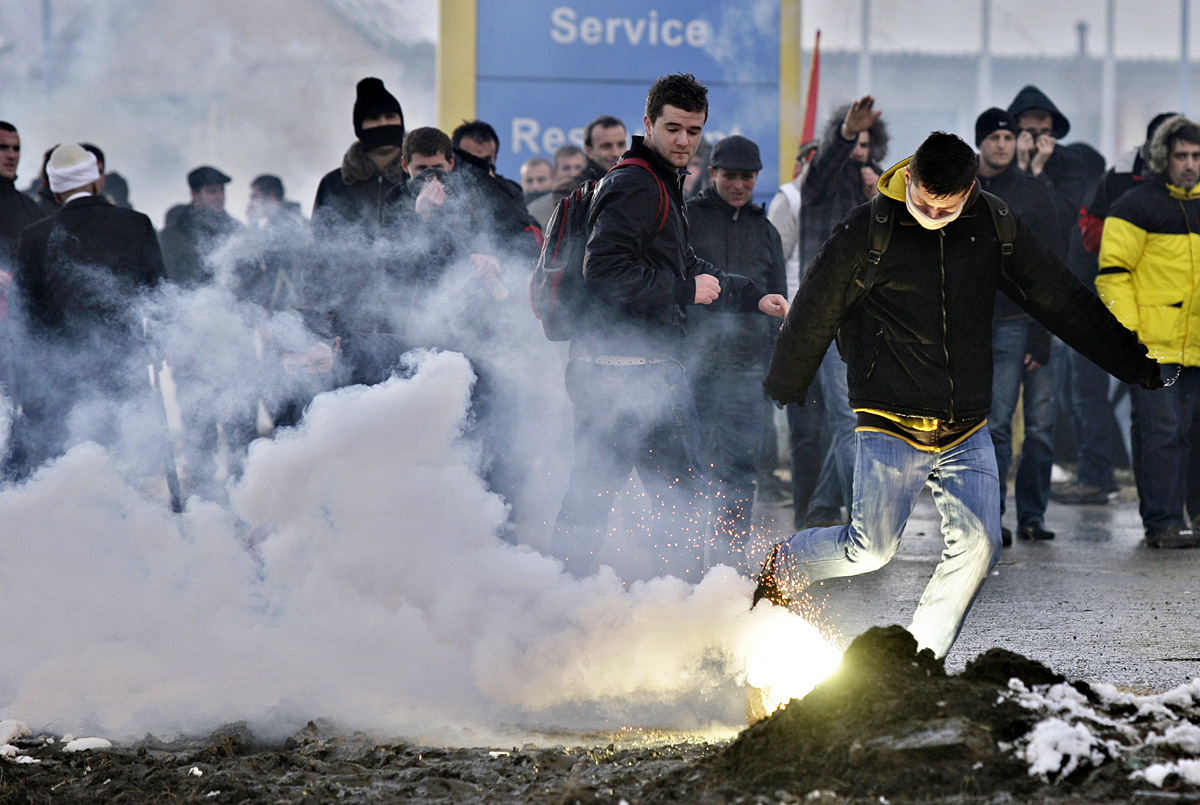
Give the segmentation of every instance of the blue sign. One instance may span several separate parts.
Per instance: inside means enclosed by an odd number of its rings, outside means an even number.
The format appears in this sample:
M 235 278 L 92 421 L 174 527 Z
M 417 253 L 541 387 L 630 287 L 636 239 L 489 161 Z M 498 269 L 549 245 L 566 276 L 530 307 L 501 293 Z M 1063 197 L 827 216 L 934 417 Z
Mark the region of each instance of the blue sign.
M 743 134 L 758 143 L 763 161 L 764 191 L 773 192 L 778 160 L 780 71 L 780 0 L 732 3 L 727 0 L 661 0 L 650 5 L 640 0 L 524 0 L 520 4 L 480 0 L 477 5 L 476 116 L 494 125 L 502 141 L 496 170 L 515 179 L 523 162 L 533 155 L 551 158 L 554 150 L 567 142 L 582 146 L 584 127 L 594 118 L 605 113 L 623 119 L 630 134 L 642 133 L 646 92 L 659 75 L 690 72 L 709 88 L 709 117 L 704 136 L 711 142 L 730 134 Z

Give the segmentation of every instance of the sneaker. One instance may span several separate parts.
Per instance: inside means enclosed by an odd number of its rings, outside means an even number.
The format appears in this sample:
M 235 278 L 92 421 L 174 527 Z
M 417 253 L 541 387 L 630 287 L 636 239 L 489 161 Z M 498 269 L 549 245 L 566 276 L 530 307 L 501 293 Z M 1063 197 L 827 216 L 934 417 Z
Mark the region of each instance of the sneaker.
M 751 608 L 752 610 L 764 598 L 775 605 L 786 607 L 790 600 L 779 587 L 776 575 L 780 552 L 784 542 L 773 546 L 769 551 L 757 580 L 758 584 L 753 594 Z
M 1002 542 L 1002 547 L 1011 547 L 1013 540 L 1013 535 L 1011 529 L 1003 526 L 1001 530 Z
M 1185 530 L 1179 525 L 1170 525 L 1152 534 L 1147 532 L 1145 539 L 1147 547 L 1167 549 L 1188 549 L 1200 547 L 1200 538 L 1192 530 Z
M 1053 487 L 1050 492 L 1050 498 L 1057 502 L 1072 505 L 1104 505 L 1110 502 L 1110 491 L 1097 487 L 1075 482 Z
M 1020 538 L 1027 541 L 1038 541 L 1053 540 L 1055 537 L 1055 532 L 1049 531 L 1040 525 L 1031 523 L 1021 526 L 1018 533 Z

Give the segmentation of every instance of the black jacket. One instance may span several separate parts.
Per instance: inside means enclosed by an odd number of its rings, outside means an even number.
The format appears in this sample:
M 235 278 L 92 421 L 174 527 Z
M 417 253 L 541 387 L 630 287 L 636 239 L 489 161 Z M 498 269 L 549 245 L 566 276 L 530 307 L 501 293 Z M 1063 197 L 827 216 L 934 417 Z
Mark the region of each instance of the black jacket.
M 165 265 L 168 279 L 184 285 L 197 285 L 211 281 L 214 274 L 205 261 L 210 252 L 226 238 L 239 230 L 241 226 L 237 221 L 226 213 L 199 208 L 192 204 L 173 206 L 166 214 L 164 227 L 159 236 L 162 258 Z
M 641 136 L 633 136 L 633 144 L 622 159 L 639 158 L 648 162 L 653 172 L 633 166 L 609 172 L 596 190 L 589 213 L 589 235 L 582 269 L 589 298 L 588 309 L 572 348 L 594 355 L 681 358 L 688 314 L 685 309 L 695 301 L 695 276 L 712 273 L 723 287 L 717 308 L 754 311 L 764 293 L 743 277 L 730 274 L 697 257 L 689 243 L 689 231 L 682 193 L 682 174 L 645 145 Z M 662 215 L 660 183 L 666 194 L 665 222 L 658 228 Z
M 891 238 L 869 293 L 862 291 L 867 262 L 869 204 L 854 210 L 824 247 L 802 282 L 778 342 L 764 387 L 776 401 L 801 403 L 830 342 L 837 336 L 840 352 L 846 361 L 851 406 L 905 415 L 936 418 L 951 422 L 978 419 L 989 414 L 992 395 L 992 306 L 997 288 L 1071 346 L 1126 383 L 1158 372 L 1143 348 L 1092 293 L 1072 277 L 1063 263 L 1038 243 L 1022 221 L 1003 277 L 998 236 L 986 203 L 976 195 L 957 220 L 937 231 L 923 230 L 901 202 L 903 183 L 898 191 L 888 181 L 907 161 L 891 169 L 880 182 L 896 216 Z
M 16 189 L 14 180 L 0 178 L 0 270 L 8 260 L 15 259 L 17 239 L 22 229 L 43 217 L 35 201 Z
M 152 287 L 166 276 L 163 261 L 151 221 L 144 214 L 114 206 L 103 197 L 91 196 L 72 199 L 55 214 L 22 230 L 19 242 L 19 268 L 16 281 L 23 294 L 32 322 L 55 334 L 72 338 L 87 336 L 99 325 L 132 333 L 137 323 L 129 318 L 128 305 L 139 293 Z
M 779 234 L 767 219 L 762 207 L 752 202 L 737 209 L 725 202 L 711 186 L 687 203 L 688 218 L 692 226 L 692 246 L 698 257 L 737 272 L 768 293 L 786 294 L 785 262 Z M 685 364 L 693 374 L 749 372 L 765 374 L 779 326 L 779 319 L 762 315 L 741 315 L 722 311 L 704 313 L 697 311 L 689 319 L 685 350 Z
M 1066 259 L 1066 244 L 1052 192 L 1047 186 L 1019 170 L 1014 159 L 1004 171 L 992 177 L 979 177 L 980 188 L 1002 199 L 1025 223 L 1039 242 L 1061 260 Z M 1043 327 L 1037 325 L 1032 328 L 1027 350 L 1036 362 L 1046 366 L 1050 359 L 1051 345 L 1049 334 Z M 1028 318 L 1028 314 L 1004 294 L 996 294 L 993 318 L 1000 321 Z
M 389 193 L 406 181 L 399 154 L 381 170 L 371 160 L 357 139 L 345 154 L 342 166 L 327 173 L 321 180 L 315 197 L 312 218 L 314 233 L 323 236 L 348 228 L 374 239 L 386 222 Z

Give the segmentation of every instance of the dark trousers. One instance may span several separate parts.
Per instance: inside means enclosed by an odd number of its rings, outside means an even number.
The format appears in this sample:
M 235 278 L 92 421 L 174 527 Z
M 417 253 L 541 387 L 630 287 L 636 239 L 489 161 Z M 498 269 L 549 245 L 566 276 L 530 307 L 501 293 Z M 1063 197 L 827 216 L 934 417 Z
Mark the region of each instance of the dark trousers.
M 1176 378 L 1179 365 L 1162 365 L 1162 377 L 1175 382 L 1164 388 L 1151 391 L 1136 386 L 1132 387 L 1133 418 L 1132 428 L 1133 466 L 1140 501 L 1139 506 L 1144 528 L 1148 535 L 1154 535 L 1171 526 L 1184 527 L 1184 512 L 1191 441 L 1191 426 L 1200 396 L 1200 367 L 1183 367 Z
M 613 498 L 635 468 L 654 508 L 649 535 L 667 573 L 696 580 L 703 567 L 703 554 L 712 536 L 702 479 L 699 423 L 693 393 L 680 364 L 674 361 L 632 366 L 610 366 L 573 358 L 566 369 L 566 388 L 574 410 L 574 467 L 552 534 L 550 551 L 576 576 L 585 576 L 596 570 L 595 555 L 605 541 Z

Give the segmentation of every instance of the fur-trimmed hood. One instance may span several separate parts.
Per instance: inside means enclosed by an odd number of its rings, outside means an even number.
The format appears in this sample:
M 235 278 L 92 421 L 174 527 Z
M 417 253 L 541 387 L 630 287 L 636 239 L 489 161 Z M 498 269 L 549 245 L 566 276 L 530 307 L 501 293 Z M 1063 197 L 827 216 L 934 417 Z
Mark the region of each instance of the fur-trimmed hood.
M 1162 122 L 1156 130 L 1147 150 L 1147 163 L 1150 170 L 1155 174 L 1166 175 L 1168 164 L 1168 143 L 1171 138 L 1184 127 L 1196 124 L 1184 115 L 1175 115 Z
M 870 140 L 869 154 L 871 163 L 878 166 L 884 165 L 887 154 L 890 136 L 886 125 L 881 117 L 869 128 Z M 829 139 L 839 130 L 851 105 L 843 104 L 834 110 L 827 124 L 824 138 Z
M 342 178 L 345 184 L 352 185 L 374 178 L 382 171 L 383 177 L 393 184 L 398 184 L 403 182 L 406 176 L 401 164 L 401 156 L 399 152 L 391 162 L 387 163 L 381 171 L 369 157 L 363 147 L 360 141 L 356 140 L 346 152 L 341 169 Z

